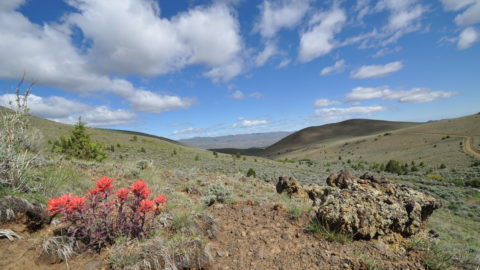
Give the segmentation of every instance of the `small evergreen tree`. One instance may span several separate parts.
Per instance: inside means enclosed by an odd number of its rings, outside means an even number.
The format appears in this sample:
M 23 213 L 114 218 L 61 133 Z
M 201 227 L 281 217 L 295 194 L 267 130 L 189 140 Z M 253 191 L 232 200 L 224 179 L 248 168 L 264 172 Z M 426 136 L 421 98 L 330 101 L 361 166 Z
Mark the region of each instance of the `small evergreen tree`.
M 79 117 L 79 120 L 72 131 L 69 137 L 61 136 L 59 140 L 55 141 L 53 144 L 52 151 L 58 153 L 64 154 L 69 157 L 72 157 L 80 159 L 101 161 L 106 158 L 105 149 L 103 145 L 99 142 L 92 142 L 89 134 L 87 134 L 85 125 Z
M 246 175 L 247 177 L 251 177 L 256 178 L 256 173 L 254 169 L 253 168 L 249 168 Z

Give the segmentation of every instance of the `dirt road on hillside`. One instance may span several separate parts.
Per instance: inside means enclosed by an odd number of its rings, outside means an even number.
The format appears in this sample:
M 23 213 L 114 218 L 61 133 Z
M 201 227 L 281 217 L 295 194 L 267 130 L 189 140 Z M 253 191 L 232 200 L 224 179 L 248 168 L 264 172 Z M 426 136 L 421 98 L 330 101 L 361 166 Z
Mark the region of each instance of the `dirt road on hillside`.
M 466 152 L 476 157 L 476 158 L 480 158 L 480 153 L 476 152 L 474 148 L 473 147 L 473 138 L 469 136 L 468 136 L 464 138 L 464 148 Z

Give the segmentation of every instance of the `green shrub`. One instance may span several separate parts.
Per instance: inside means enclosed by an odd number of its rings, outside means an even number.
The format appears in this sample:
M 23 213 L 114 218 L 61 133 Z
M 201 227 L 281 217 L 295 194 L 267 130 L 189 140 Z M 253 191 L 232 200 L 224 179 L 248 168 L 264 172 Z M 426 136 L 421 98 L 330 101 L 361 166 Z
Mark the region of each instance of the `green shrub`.
M 256 178 L 256 173 L 254 169 L 253 168 L 249 168 L 246 175 L 247 177 L 251 177 Z
M 232 198 L 232 188 L 227 186 L 225 186 L 222 184 L 211 184 L 205 193 L 205 196 L 201 198 L 205 204 L 209 206 L 212 205 L 217 202 L 224 203 L 225 203 L 229 202 Z
M 400 165 L 400 163 L 398 161 L 394 160 L 390 160 L 386 165 L 384 171 L 397 174 L 399 175 L 404 174 L 407 172 L 407 169 L 405 165 Z
M 63 154 L 69 157 L 72 157 L 80 159 L 88 160 L 103 161 L 106 157 L 104 146 L 98 142 L 92 142 L 89 134 L 87 134 L 85 125 L 80 118 L 77 124 L 76 124 L 69 137 L 61 136 L 59 140 L 55 141 L 53 145 L 52 150 L 54 152 Z
M 438 174 L 435 174 L 431 173 L 426 176 L 426 177 L 433 180 L 439 181 L 443 181 L 444 179 L 442 175 Z
M 140 150 L 141 153 L 146 153 L 146 149 L 143 147 L 141 147 Z
M 464 184 L 471 187 L 480 188 L 480 179 L 474 179 L 469 181 L 468 181 Z

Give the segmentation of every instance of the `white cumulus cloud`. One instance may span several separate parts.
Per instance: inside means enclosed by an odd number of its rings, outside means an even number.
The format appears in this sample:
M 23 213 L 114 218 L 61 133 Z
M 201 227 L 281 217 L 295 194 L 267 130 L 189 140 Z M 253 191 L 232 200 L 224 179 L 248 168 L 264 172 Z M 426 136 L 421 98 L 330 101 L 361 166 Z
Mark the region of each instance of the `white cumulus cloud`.
M 367 78 L 380 77 L 396 72 L 402 69 L 404 65 L 401 61 L 395 61 L 397 62 L 393 62 L 383 65 L 368 65 L 362 66 L 356 70 L 351 73 L 351 77 L 354 78 L 363 79 Z
M 115 126 L 132 124 L 136 117 L 135 113 L 123 109 L 112 110 L 105 106 L 92 106 L 79 102 L 56 96 L 48 97 L 42 97 L 31 94 L 28 98 L 27 105 L 31 114 L 39 117 L 48 119 L 59 122 L 70 124 L 77 122 L 79 117 L 90 126 Z M 16 96 L 13 94 L 5 94 L 0 97 L 0 105 L 12 108 L 11 103 L 16 104 L 14 103 Z
M 480 33 L 476 31 L 476 29 L 472 27 L 468 27 L 463 30 L 459 36 L 457 43 L 457 45 L 458 49 L 462 50 L 466 49 L 470 47 L 475 43 L 480 40 Z
M 229 80 L 242 72 L 243 68 L 242 52 L 243 44 L 237 19 L 228 5 L 216 2 L 208 6 L 198 6 L 170 18 L 160 17 L 160 8 L 156 2 L 148 0 L 75 0 L 65 1 L 74 8 L 70 13 L 64 15 L 59 22 L 38 24 L 32 22 L 17 10 L 25 1 L 9 0 L 0 2 L 0 14 L 0 79 L 18 79 L 25 73 L 28 79 L 34 80 L 39 85 L 50 86 L 86 95 L 101 91 L 115 94 L 128 102 L 133 110 L 157 113 L 179 108 L 184 109 L 192 105 L 192 99 L 161 93 L 156 90 L 139 88 L 123 77 L 129 75 L 156 76 L 175 71 L 191 65 L 203 64 L 208 70 L 203 74 L 215 81 Z M 79 42 L 73 42 L 71 37 L 82 38 Z
M 323 12 L 319 12 L 313 16 L 309 23 L 309 27 L 307 31 L 301 34 L 299 54 L 298 58 L 300 62 L 308 62 L 316 58 L 328 53 L 336 47 L 335 34 L 340 32 L 346 21 L 346 16 L 344 10 L 334 6 L 331 10 Z
M 274 37 L 277 32 L 283 28 L 290 29 L 297 26 L 308 10 L 310 5 L 310 0 L 284 0 L 272 1 L 264 0 L 260 7 L 261 13 L 260 20 L 256 24 L 254 28 L 254 32 L 259 32 L 261 36 L 268 39 Z

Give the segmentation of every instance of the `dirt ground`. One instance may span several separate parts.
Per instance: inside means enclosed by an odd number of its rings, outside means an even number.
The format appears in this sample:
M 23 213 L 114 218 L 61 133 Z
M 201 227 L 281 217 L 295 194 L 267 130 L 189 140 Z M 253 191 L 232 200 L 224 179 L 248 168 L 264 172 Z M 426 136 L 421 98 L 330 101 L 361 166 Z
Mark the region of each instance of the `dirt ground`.
M 425 269 L 417 253 L 413 251 L 406 251 L 400 248 L 396 250 L 390 245 L 374 241 L 355 241 L 344 244 L 326 241 L 306 232 L 305 228 L 311 219 L 307 214 L 295 220 L 290 216 L 285 206 L 279 205 L 262 204 L 252 201 L 212 206 L 213 215 L 217 223 L 217 236 L 206 245 L 212 258 L 211 269 L 219 270 L 236 269 L 363 269 L 378 267 L 385 269 Z M 0 239 L 0 269 L 10 270 L 23 269 L 77 269 L 88 270 L 109 268 L 106 260 L 108 249 L 100 254 L 90 253 L 75 257 L 68 261 L 68 268 L 66 263 L 52 260 L 44 256 L 39 256 L 43 239 L 50 235 L 52 228 L 45 228 L 32 234 L 25 232 L 22 224 L 4 224 L 0 229 L 11 229 L 24 238 L 13 242 L 5 238 Z
M 367 262 L 371 267 L 376 266 L 385 269 L 425 269 L 416 253 L 403 252 L 399 250 L 395 252 L 389 245 L 373 241 L 355 241 L 344 244 L 329 242 L 304 231 L 310 219 L 307 215 L 297 220 L 292 219 L 284 207 L 263 205 L 253 202 L 248 202 L 232 205 L 226 205 L 213 211 L 218 218 L 219 226 L 217 239 L 211 243 L 216 269 L 342 269 L 367 269 Z

